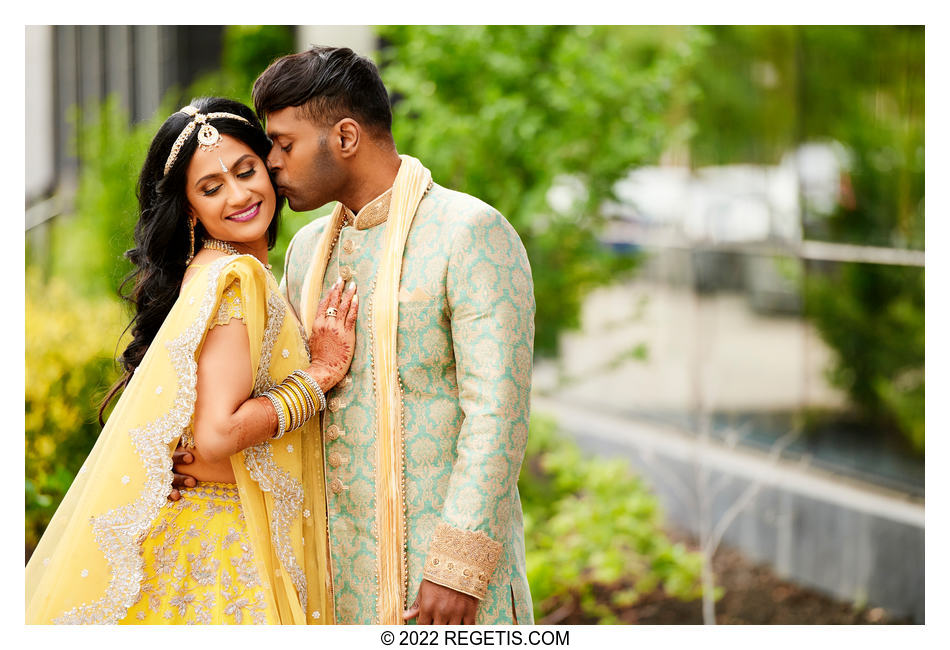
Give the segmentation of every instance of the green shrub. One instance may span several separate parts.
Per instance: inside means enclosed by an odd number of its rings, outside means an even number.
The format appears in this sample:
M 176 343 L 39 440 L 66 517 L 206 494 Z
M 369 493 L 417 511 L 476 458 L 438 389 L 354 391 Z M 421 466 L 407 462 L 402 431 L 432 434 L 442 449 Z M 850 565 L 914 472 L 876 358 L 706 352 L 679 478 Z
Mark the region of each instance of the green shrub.
M 843 264 L 833 272 L 808 277 L 805 284 L 807 313 L 814 321 L 823 338 L 836 351 L 836 358 L 828 373 L 831 382 L 845 390 L 864 415 L 883 426 L 898 430 L 916 452 L 923 453 L 925 446 L 924 425 L 925 369 L 924 269 L 873 265 Z
M 584 457 L 575 443 L 558 434 L 552 421 L 535 414 L 532 419 L 526 456 L 519 483 L 525 518 L 525 537 L 528 578 L 538 618 L 576 599 L 584 613 L 606 623 L 618 622 L 612 609 L 631 606 L 640 595 L 662 588 L 671 595 L 688 601 L 701 596 L 700 572 L 702 561 L 701 556 L 669 541 L 662 528 L 662 518 L 656 498 L 632 472 L 625 461 Z M 598 603 L 594 593 L 597 587 L 613 588 L 612 604 Z
M 268 65 L 281 56 L 293 53 L 295 49 L 295 35 L 292 27 L 283 25 L 228 25 L 224 29 L 221 64 L 223 74 L 228 77 L 227 89 L 233 89 L 233 97 L 251 106 L 251 89 L 256 78 Z M 222 94 L 221 85 L 218 91 L 210 91 L 218 94 Z
M 829 216 L 811 214 L 807 205 L 803 216 L 804 236 L 809 239 L 888 247 L 924 249 L 924 59 L 925 29 L 921 26 L 772 26 L 718 26 L 705 28 L 709 56 L 697 60 L 691 74 L 700 91 L 689 111 L 698 126 L 689 142 L 693 164 L 776 163 L 786 152 L 805 141 L 836 141 L 848 151 L 848 174 L 842 177 L 843 203 Z M 829 373 L 832 382 L 846 391 L 867 420 L 880 430 L 898 429 L 918 452 L 924 451 L 924 269 L 870 264 L 811 264 L 803 283 L 805 313 L 837 356 Z
M 70 213 L 58 217 L 50 226 L 50 242 L 46 266 L 53 276 L 66 279 L 75 290 L 87 296 L 116 295 L 116 289 L 131 267 L 123 253 L 133 246 L 133 232 L 137 217 L 136 181 L 150 141 L 163 119 L 155 119 L 131 125 L 128 113 L 114 96 L 97 106 L 88 106 L 82 111 L 74 111 L 77 133 L 75 144 L 80 163 L 78 184 Z
M 520 234 L 532 265 L 537 306 L 536 350 L 541 354 L 555 353 L 560 331 L 578 326 L 581 300 L 594 287 L 610 283 L 635 265 L 635 257 L 614 254 L 599 243 L 598 237 L 607 220 L 604 207 L 613 197 L 613 186 L 635 166 L 657 162 L 660 153 L 685 134 L 686 124 L 679 119 L 680 132 L 670 126 L 678 95 L 690 92 L 682 76 L 699 47 L 690 29 L 603 26 L 532 26 L 400 26 L 379 28 L 385 45 L 380 53 L 381 73 L 394 98 L 394 137 L 401 152 L 420 158 L 442 185 L 477 196 L 502 212 Z M 567 185 L 576 189 L 572 203 L 555 209 L 548 204 L 551 189 Z
M 119 335 L 126 323 L 126 316 L 117 300 L 83 298 L 75 292 L 72 285 L 56 278 L 44 285 L 35 269 L 28 269 L 26 286 L 25 488 L 26 498 L 25 538 L 27 550 L 34 547 L 98 436 L 100 429 L 97 419 L 98 402 L 108 387 L 120 375 L 113 360 Z

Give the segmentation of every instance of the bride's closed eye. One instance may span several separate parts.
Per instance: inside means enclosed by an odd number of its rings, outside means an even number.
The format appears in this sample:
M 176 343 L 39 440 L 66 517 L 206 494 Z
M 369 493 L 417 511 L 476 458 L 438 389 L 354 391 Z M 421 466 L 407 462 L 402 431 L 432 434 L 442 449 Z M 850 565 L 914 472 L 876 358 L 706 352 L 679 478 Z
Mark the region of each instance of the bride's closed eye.
M 252 166 L 248 170 L 235 174 L 239 178 L 249 178 L 253 176 L 256 172 L 256 167 Z M 202 191 L 203 196 L 212 196 L 220 189 L 222 185 L 220 184 L 210 188 L 206 189 Z

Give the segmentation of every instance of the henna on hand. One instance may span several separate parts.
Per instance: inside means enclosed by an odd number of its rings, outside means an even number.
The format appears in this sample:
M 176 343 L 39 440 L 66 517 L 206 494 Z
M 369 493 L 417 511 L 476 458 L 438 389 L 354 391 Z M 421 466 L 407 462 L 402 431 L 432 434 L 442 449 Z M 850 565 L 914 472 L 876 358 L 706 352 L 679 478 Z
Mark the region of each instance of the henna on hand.
M 309 345 L 311 356 L 311 366 L 307 369 L 325 392 L 334 386 L 343 378 L 350 366 L 355 349 L 355 326 L 358 307 L 358 300 L 355 283 L 351 283 L 344 292 L 342 279 L 338 279 L 328 294 L 319 304 L 309 339 Z M 326 312 L 332 307 L 336 310 L 336 316 L 328 316 Z

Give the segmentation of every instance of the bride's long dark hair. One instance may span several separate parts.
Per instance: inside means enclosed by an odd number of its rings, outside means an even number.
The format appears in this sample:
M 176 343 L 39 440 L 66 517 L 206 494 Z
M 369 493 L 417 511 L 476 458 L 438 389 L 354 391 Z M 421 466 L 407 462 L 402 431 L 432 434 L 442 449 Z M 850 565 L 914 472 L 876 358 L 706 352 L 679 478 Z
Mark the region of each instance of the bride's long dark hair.
M 103 417 L 105 410 L 118 393 L 127 385 L 177 298 L 190 254 L 189 209 L 185 188 L 188 164 L 197 148 L 197 128 L 184 142 L 174 163 L 166 176 L 164 168 L 172 146 L 192 117 L 177 111 L 164 122 L 152 140 L 139 177 L 137 189 L 139 216 L 134 233 L 135 246 L 124 254 L 136 267 L 125 279 L 119 289 L 119 296 L 135 305 L 135 314 L 129 326 L 133 338 L 120 357 L 124 374 L 110 389 L 99 407 L 99 423 L 104 424 Z M 189 103 L 203 114 L 226 112 L 244 117 L 248 122 L 227 118 L 213 118 L 210 122 L 222 135 L 229 135 L 245 143 L 265 162 L 270 149 L 271 144 L 254 112 L 242 103 L 224 98 L 195 98 Z M 284 202 L 275 185 L 276 204 L 274 216 L 267 231 L 268 248 L 273 248 L 277 235 L 279 214 Z M 194 237 L 197 250 L 207 233 L 200 222 L 195 225 Z

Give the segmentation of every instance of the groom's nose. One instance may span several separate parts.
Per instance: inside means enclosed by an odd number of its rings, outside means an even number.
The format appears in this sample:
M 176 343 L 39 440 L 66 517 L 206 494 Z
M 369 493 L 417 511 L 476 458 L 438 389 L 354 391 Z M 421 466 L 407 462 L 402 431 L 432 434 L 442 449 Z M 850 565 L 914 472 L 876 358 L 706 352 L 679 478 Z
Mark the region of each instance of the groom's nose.
M 279 160 L 279 156 L 275 152 L 276 146 L 268 153 L 265 163 L 269 171 L 273 172 L 281 168 Z

